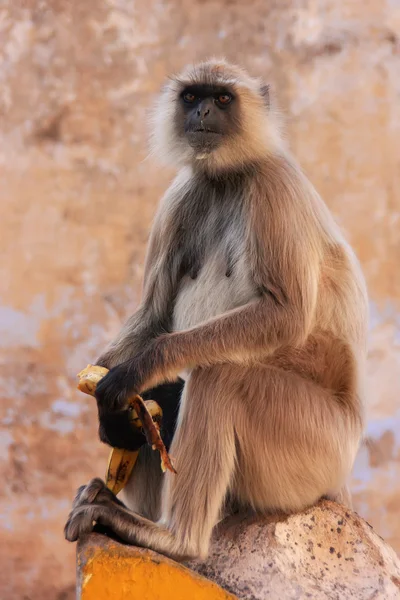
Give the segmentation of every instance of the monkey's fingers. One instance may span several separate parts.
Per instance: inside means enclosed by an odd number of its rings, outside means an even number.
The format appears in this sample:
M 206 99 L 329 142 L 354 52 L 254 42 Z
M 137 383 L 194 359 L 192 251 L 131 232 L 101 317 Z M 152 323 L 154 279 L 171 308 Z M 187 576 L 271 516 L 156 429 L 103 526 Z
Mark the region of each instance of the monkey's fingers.
M 97 385 L 100 381 L 109 371 L 107 368 L 89 364 L 86 368 L 79 372 L 77 376 L 79 380 L 77 387 L 80 391 L 94 397 Z M 145 403 L 148 411 L 153 419 L 160 422 L 162 418 L 162 408 L 153 400 L 147 400 Z M 141 428 L 142 424 L 135 409 L 132 408 L 131 415 L 131 420 L 134 426 Z

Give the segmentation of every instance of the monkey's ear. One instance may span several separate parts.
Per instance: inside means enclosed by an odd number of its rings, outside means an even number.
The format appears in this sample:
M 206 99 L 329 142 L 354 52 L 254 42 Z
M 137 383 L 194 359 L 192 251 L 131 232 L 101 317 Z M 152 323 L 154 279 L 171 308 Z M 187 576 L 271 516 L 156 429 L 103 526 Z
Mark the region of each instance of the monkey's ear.
M 261 84 L 260 89 L 260 93 L 268 109 L 270 108 L 270 85 L 268 84 Z

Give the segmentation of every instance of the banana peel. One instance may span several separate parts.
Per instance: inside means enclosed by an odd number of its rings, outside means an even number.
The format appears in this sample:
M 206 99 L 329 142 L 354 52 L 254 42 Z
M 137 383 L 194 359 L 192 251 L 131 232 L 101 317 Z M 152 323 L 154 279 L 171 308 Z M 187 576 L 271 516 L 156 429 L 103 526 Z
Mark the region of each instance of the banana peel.
M 110 452 L 106 471 L 105 480 L 107 488 L 116 495 L 124 488 L 132 472 L 137 460 L 139 452 L 137 451 L 130 451 L 116 448 L 112 448 Z
M 159 423 L 162 417 L 162 411 L 160 406 L 153 400 L 143 401 L 140 396 L 135 396 L 131 401 L 131 418 L 133 426 L 143 429 L 148 443 L 155 449 L 159 450 L 161 458 L 161 467 L 164 472 L 167 469 L 176 473 L 160 436 L 159 431 Z M 138 458 L 138 451 L 131 451 L 115 448 L 110 451 L 105 480 L 107 487 L 116 495 L 124 488 L 130 476 Z M 97 384 L 108 373 L 108 369 L 95 365 L 89 365 L 76 376 L 79 378 L 78 389 L 84 393 L 94 396 Z

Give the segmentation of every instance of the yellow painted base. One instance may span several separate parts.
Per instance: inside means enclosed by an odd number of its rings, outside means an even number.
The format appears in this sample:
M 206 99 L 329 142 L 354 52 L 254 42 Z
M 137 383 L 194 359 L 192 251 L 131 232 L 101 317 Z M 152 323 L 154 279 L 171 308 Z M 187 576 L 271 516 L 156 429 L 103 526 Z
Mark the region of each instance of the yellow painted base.
M 125 546 L 98 534 L 92 534 L 78 544 L 77 582 L 78 586 L 77 600 L 237 600 L 236 596 L 228 593 L 217 585 L 205 578 L 200 576 L 182 565 L 152 551 L 130 546 Z

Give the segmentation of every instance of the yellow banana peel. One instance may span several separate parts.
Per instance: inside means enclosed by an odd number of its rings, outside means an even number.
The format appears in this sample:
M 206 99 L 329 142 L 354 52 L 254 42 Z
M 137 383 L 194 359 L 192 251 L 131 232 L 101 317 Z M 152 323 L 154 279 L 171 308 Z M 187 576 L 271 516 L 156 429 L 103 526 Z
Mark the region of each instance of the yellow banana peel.
M 109 455 L 108 463 L 105 478 L 106 486 L 116 495 L 124 488 L 129 478 L 136 463 L 138 455 L 138 451 L 130 451 L 116 448 L 112 448 Z

